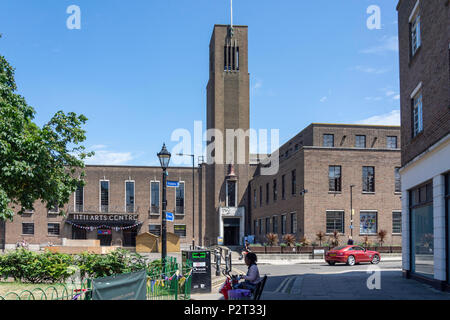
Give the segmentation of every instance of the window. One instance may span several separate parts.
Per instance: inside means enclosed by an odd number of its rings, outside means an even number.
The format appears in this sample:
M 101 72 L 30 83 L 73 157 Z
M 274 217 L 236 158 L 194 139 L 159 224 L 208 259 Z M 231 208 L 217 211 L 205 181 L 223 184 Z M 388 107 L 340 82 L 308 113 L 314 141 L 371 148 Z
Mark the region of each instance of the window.
M 254 233 L 252 234 L 256 235 L 257 234 L 258 226 L 258 220 L 254 220 L 254 226 L 253 231 Z
M 60 224 L 56 223 L 48 223 L 48 235 L 56 235 L 54 236 L 60 235 Z
M 395 192 L 399 193 L 400 191 L 401 193 L 401 177 L 399 172 L 400 168 L 398 167 L 396 167 L 395 170 L 394 175 L 395 173 Z
M 75 212 L 83 212 L 84 210 L 84 187 L 82 186 L 78 186 L 75 192 Z
M 329 166 L 329 191 L 336 192 L 341 192 L 341 166 Z
M 273 198 L 274 202 L 277 201 L 277 181 L 275 178 L 273 181 Z
M 184 189 L 184 182 L 179 182 L 178 188 L 177 186 L 176 189 L 176 214 L 184 214 L 184 196 L 185 198 Z
M 420 48 L 421 44 L 420 17 L 419 13 L 417 11 L 413 16 L 412 20 L 410 22 L 411 45 L 411 53 L 413 57 L 419 48 Z
M 126 212 L 129 213 L 134 213 L 134 209 L 135 198 L 134 194 L 135 192 L 134 185 L 134 181 L 126 181 L 125 186 L 126 184 Z
M 434 274 L 434 228 L 433 205 L 433 186 L 431 182 L 414 189 L 410 191 L 410 221 L 411 228 L 410 232 L 411 244 L 411 264 L 412 272 L 421 274 L 428 277 L 433 278 Z
M 377 234 L 377 212 L 369 212 L 361 211 L 360 214 L 360 234 L 362 235 L 373 234 Z
M 413 126 L 413 137 L 414 137 L 423 131 L 423 125 L 422 104 L 422 93 L 420 92 L 414 96 L 413 101 L 413 114 L 412 112 L 413 120 L 412 118 Z
M 151 224 L 149 226 L 149 233 L 150 233 L 156 236 L 161 236 L 161 225 Z
M 267 183 L 266 186 L 266 204 L 270 203 L 269 202 L 269 183 Z
M 294 195 L 296 194 L 296 170 L 292 170 L 294 171 L 291 171 L 291 194 Z
M 186 225 L 174 225 L 174 233 L 181 238 L 185 238 L 186 236 Z
M 341 232 L 339 233 L 344 233 L 344 211 L 327 211 L 326 214 L 326 233 L 330 234 L 336 231 Z
M 263 199 L 262 201 L 263 197 L 262 186 L 260 186 L 260 196 L 259 201 L 260 199 L 259 203 L 260 201 L 260 207 L 262 207 L 262 205 Z
M 22 223 L 22 234 L 25 235 L 34 235 L 34 223 Z
M 257 193 L 255 188 L 254 190 L 254 208 L 258 207 L 257 206 Z
M 270 218 L 266 218 L 266 219 L 265 223 L 266 221 L 265 228 L 265 232 L 268 233 L 270 232 Z
M 278 233 L 278 221 L 277 216 L 273 216 L 272 221 L 272 225 L 273 229 L 272 232 L 274 233 Z
M 326 147 L 334 147 L 334 135 L 332 134 L 324 134 L 323 137 L 323 146 Z
M 363 167 L 363 192 L 375 192 L 375 178 L 374 167 Z
M 281 218 L 281 233 L 282 235 L 286 234 L 286 221 L 287 223 L 286 215 L 282 215 Z
M 364 135 L 356 135 L 355 143 L 355 147 L 358 148 L 366 148 L 366 136 Z
M 232 71 L 230 70 L 238 71 L 239 69 L 239 47 L 233 46 L 224 46 L 224 71 Z
M 152 181 L 150 182 L 151 188 L 151 203 L 150 214 L 155 214 L 159 215 L 160 213 L 160 199 L 159 201 L 160 195 L 160 182 L 158 181 Z
M 388 136 L 387 139 L 387 148 L 390 149 L 397 149 L 398 145 L 397 147 L 397 137 L 395 136 Z
M 282 175 L 282 198 L 284 201 L 285 197 L 285 175 Z
M 262 228 L 263 227 L 262 223 L 262 219 L 259 219 L 258 225 L 259 227 L 259 235 L 261 235 L 263 231 Z
M 227 207 L 236 207 L 236 181 L 232 181 L 228 180 L 227 183 Z
M 401 223 L 402 221 L 401 212 L 393 212 L 392 215 L 392 233 L 395 234 L 401 234 L 402 230 L 402 226 Z
M 109 181 L 102 180 L 101 182 L 100 180 L 100 194 L 101 200 L 100 198 L 101 212 L 105 213 L 109 211 Z
M 291 234 L 294 234 L 295 235 L 297 231 L 297 217 L 296 213 L 291 213 Z

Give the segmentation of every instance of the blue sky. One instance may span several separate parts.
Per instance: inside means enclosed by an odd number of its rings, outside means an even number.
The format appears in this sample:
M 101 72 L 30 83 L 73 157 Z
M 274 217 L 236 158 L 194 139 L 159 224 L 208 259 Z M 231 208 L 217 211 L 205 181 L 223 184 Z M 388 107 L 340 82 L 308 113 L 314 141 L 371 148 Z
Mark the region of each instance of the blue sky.
M 208 79 L 208 47 L 214 24 L 228 24 L 230 20 L 230 0 L 129 0 L 32 0 L 1 0 L 0 23 L 0 51 L 16 69 L 18 90 L 37 111 L 36 120 L 41 126 L 58 110 L 79 112 L 88 117 L 86 146 L 98 153 L 88 163 L 101 164 L 158 165 L 156 154 L 164 141 L 170 149 L 178 142 L 170 141 L 173 130 L 183 128 L 193 132 L 194 121 L 202 121 L 206 126 L 206 86 Z M 312 122 L 343 123 L 399 124 L 399 88 L 396 1 L 388 0 L 233 0 L 234 24 L 249 25 L 249 69 L 251 82 L 250 103 L 250 127 L 256 129 L 280 129 L 280 144 L 285 142 Z M 66 27 L 67 7 L 77 4 L 81 10 L 81 30 L 70 30 Z M 366 22 L 370 15 L 366 10 L 372 4 L 381 8 L 381 30 L 368 30 Z M 187 156 L 186 165 L 192 161 Z

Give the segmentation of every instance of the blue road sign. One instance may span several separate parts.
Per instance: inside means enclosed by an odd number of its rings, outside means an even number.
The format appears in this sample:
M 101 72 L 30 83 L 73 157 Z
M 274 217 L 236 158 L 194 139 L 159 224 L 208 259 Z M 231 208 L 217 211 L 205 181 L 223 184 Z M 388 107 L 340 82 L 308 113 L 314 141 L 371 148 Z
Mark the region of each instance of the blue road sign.
M 172 212 L 166 212 L 166 221 L 168 221 L 173 222 L 174 220 L 174 216 Z
M 179 182 L 177 181 L 167 181 L 167 187 L 179 187 Z

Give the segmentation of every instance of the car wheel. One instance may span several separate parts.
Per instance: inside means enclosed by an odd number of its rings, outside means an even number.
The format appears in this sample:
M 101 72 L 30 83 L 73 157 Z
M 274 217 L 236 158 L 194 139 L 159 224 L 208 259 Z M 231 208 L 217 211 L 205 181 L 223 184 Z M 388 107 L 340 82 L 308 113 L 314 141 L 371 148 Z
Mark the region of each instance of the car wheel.
M 334 266 L 335 264 L 335 262 L 333 261 L 328 261 L 328 263 L 330 266 Z
M 356 261 L 354 257 L 355 256 L 350 255 L 347 260 L 347 265 L 351 266 L 355 265 Z
M 374 255 L 374 257 L 372 259 L 371 263 L 374 264 L 378 264 L 380 261 L 380 259 L 378 255 Z

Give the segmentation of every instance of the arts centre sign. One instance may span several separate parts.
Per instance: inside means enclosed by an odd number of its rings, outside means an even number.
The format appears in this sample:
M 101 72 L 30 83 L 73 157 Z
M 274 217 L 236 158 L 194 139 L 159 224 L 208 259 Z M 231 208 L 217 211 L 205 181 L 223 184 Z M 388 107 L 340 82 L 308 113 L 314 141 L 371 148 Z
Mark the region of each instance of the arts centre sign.
M 88 222 L 93 221 L 103 221 L 105 222 L 109 221 L 113 221 L 117 222 L 121 221 L 125 222 L 126 221 L 134 221 L 138 220 L 138 215 L 136 214 L 69 214 L 69 220 L 78 221 L 84 221 Z

